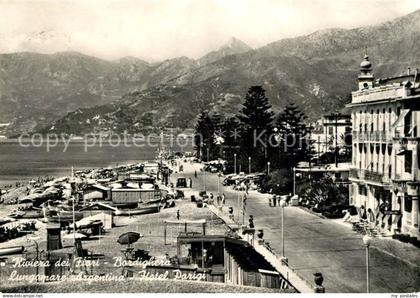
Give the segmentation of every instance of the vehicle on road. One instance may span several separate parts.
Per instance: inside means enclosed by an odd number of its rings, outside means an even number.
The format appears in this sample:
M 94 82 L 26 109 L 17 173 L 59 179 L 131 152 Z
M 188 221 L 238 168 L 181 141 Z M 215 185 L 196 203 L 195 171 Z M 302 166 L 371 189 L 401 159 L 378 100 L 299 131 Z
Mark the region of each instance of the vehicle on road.
M 186 178 L 182 177 L 180 177 L 177 179 L 176 186 L 178 188 L 186 188 L 187 186 L 187 182 Z

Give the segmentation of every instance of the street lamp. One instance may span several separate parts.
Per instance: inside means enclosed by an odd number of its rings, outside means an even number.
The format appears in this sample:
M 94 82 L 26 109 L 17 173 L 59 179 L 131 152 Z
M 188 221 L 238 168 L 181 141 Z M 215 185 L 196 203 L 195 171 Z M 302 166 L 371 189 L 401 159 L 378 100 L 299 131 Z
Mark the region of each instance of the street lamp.
M 218 177 L 218 196 L 220 200 L 220 181 L 221 173 L 219 170 Z
M 236 159 L 237 155 L 238 154 L 234 153 L 234 174 L 238 173 L 236 171 Z
M 36 252 L 36 270 L 36 282 L 39 282 L 39 245 L 38 240 L 40 240 L 40 237 L 38 236 L 34 237 L 28 237 L 28 241 L 32 240 L 35 244 Z
M 293 167 L 293 195 L 297 194 L 296 193 L 296 169 L 297 168 Z
M 284 254 L 285 249 L 284 240 L 284 207 L 286 206 L 286 202 L 284 199 L 280 201 L 280 206 L 282 210 L 281 223 L 281 229 L 282 247 L 282 259 L 281 257 L 282 263 L 287 264 L 288 262 L 287 258 L 285 256 L 285 252 Z
M 251 157 L 248 157 L 249 165 L 249 175 L 251 172 Z
M 267 175 L 270 175 L 270 163 L 268 160 L 267 165 Z
M 205 193 L 206 191 L 206 172 L 205 167 L 202 168 L 203 172 L 203 186 Z
M 366 292 L 368 293 L 370 292 L 369 275 L 369 248 L 371 241 L 372 238 L 368 235 L 366 234 L 363 238 L 363 242 L 366 248 Z

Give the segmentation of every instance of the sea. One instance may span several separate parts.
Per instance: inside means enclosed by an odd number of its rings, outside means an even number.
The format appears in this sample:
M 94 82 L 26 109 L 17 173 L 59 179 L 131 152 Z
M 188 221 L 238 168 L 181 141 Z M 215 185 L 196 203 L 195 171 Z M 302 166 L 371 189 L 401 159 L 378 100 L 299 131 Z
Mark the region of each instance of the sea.
M 24 183 L 32 179 L 49 176 L 56 177 L 71 176 L 72 166 L 74 171 L 86 169 L 114 166 L 137 163 L 156 159 L 160 148 L 167 151 L 182 152 L 193 152 L 192 138 L 179 141 L 170 139 L 160 140 L 153 140 L 130 142 L 130 141 L 118 143 L 116 142 L 93 142 L 90 140 L 72 140 L 53 142 L 42 142 L 38 140 L 30 140 L 4 139 L 0 140 L 0 188 L 5 186 L 16 185 L 16 181 Z

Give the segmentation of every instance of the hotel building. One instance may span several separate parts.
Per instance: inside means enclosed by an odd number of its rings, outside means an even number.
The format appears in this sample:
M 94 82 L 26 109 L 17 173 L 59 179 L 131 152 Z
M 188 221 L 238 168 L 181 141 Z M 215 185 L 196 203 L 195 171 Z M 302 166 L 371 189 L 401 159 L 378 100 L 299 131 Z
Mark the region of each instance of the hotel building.
M 354 205 L 359 208 L 363 206 L 368 211 L 368 219 L 375 224 L 378 231 L 385 234 L 401 233 L 420 238 L 419 227 L 419 211 L 420 179 L 419 161 L 420 157 L 419 145 L 420 137 L 420 80 L 417 70 L 412 74 L 409 69 L 407 74 L 395 77 L 375 80 L 372 70 L 372 65 L 367 54 L 360 66 L 360 73 L 358 77 L 358 90 L 352 93 L 352 102 L 346 106 L 351 110 L 352 120 L 352 162 L 350 172 L 350 179 L 352 183 L 350 190 L 350 204 Z

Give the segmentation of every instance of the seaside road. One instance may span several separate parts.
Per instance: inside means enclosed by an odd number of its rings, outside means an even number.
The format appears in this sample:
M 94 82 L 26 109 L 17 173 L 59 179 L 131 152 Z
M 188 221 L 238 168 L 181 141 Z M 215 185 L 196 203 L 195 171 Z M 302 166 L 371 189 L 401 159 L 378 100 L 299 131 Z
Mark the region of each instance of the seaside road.
M 324 285 L 327 292 L 356 292 L 362 293 L 366 291 L 366 269 L 365 248 L 362 241 L 362 235 L 352 231 L 350 227 L 342 225 L 332 220 L 320 218 L 298 207 L 285 207 L 285 255 L 288 259 L 290 266 L 302 277 L 313 284 L 313 274 L 320 271 L 324 276 Z M 415 262 L 417 266 L 408 264 L 400 259 L 370 246 L 370 292 L 418 292 L 420 285 L 420 259 Z M 267 195 L 252 191 L 248 196 L 245 219 L 246 224 L 251 213 L 254 217 L 256 229 L 264 229 L 264 239 L 269 242 L 277 256 L 281 256 L 282 249 L 281 232 L 281 207 L 269 207 Z M 199 170 L 201 165 L 184 163 L 184 172 L 172 175 L 171 180 L 175 182 L 177 176 L 192 177 L 194 190 L 204 190 L 203 182 L 205 181 L 207 192 L 211 192 L 216 195 L 218 191 L 218 178 L 216 174 L 204 173 Z M 238 192 L 229 187 L 221 186 L 221 190 L 226 196 L 226 207 L 233 206 L 235 218 L 237 217 L 237 202 Z M 194 170 L 197 170 L 198 177 L 194 178 Z M 383 241 L 379 239 L 375 241 Z

